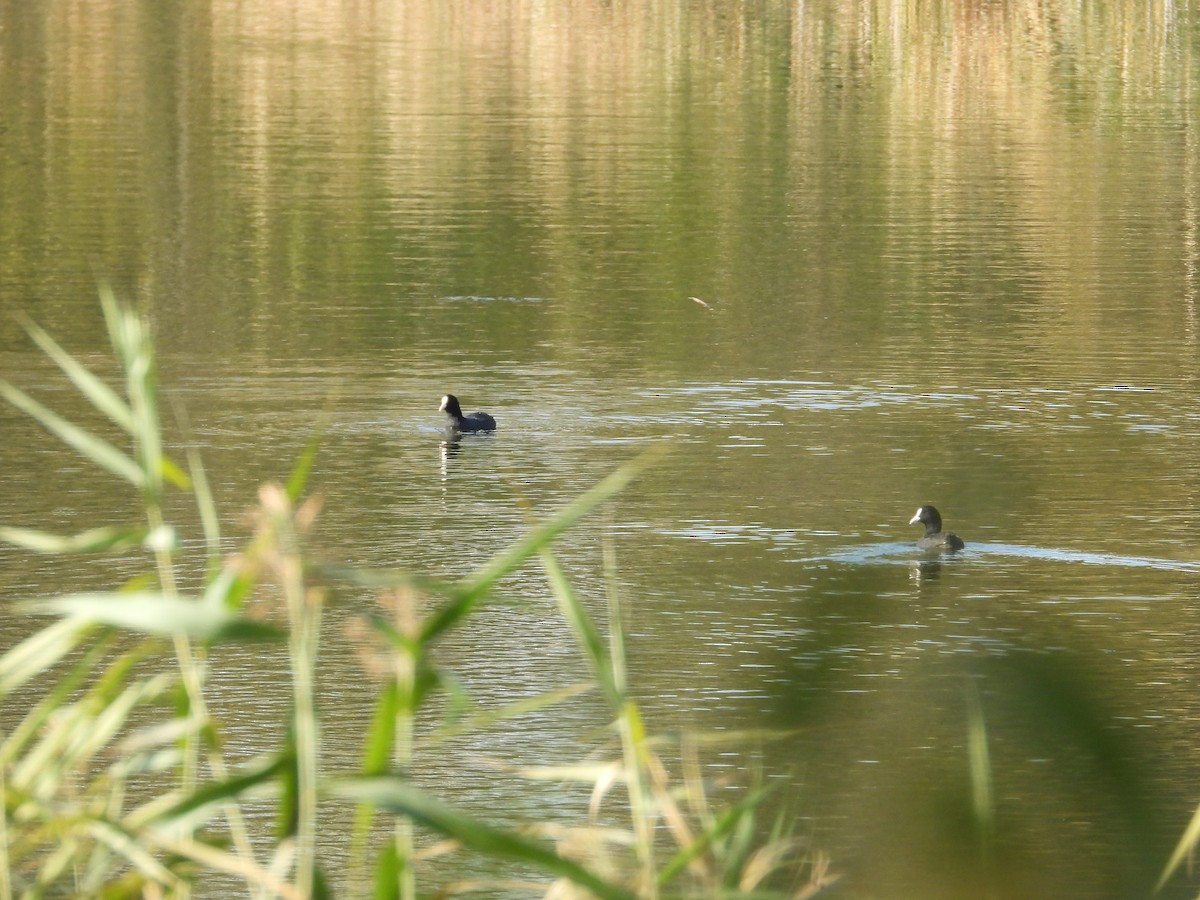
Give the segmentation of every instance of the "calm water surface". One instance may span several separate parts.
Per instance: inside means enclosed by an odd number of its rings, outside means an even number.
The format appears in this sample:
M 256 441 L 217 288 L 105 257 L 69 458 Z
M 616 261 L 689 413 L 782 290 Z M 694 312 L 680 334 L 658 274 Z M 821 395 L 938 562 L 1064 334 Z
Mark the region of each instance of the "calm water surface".
M 1199 137 L 1195 115 L 1200 14 L 1193 4 L 753 4 L 707 11 L 688 4 L 363 3 L 336 9 L 300 3 L 271 13 L 220 0 L 156 10 L 56 2 L 0 5 L 0 306 L 28 312 L 92 365 L 109 372 L 94 286 L 100 275 L 146 306 L 156 321 L 164 392 L 188 414 L 175 439 L 200 446 L 232 536 L 259 483 L 286 475 L 322 409 L 333 409 L 315 479 L 324 498 L 320 550 L 335 561 L 461 577 L 525 532 L 524 502 L 546 515 L 652 444 L 669 443 L 666 460 L 561 544 L 563 564 L 602 616 L 604 541 L 614 548 L 636 686 L 658 728 L 778 728 L 790 736 L 762 749 L 764 767 L 843 876 L 839 896 L 1144 897 L 1200 795 L 1197 576 L 1200 568 Z M 577 761 L 605 713 L 587 698 L 459 740 L 422 763 L 428 784 L 464 808 L 579 821 L 587 797 L 556 786 L 533 789 L 491 765 Z M 440 652 L 482 708 L 581 681 L 587 673 L 537 569 L 522 571 Z M 12 411 L 0 410 L 6 521 L 70 531 L 136 509 Z M 330 765 L 353 766 L 372 702 L 349 623 L 377 601 L 354 593 L 330 610 L 321 688 Z M 286 712 L 286 674 L 273 659 L 228 649 L 213 682 L 235 758 L 269 747 Z M 997 858 L 982 868 L 968 838 L 967 709 L 977 695 L 988 730 L 997 807 Z M 5 598 L 117 583 L 131 568 L 93 559 L 75 569 L 1 550 Z M 0 320 L 0 369 L 58 409 L 75 403 L 11 319 Z M 942 562 L 919 557 L 909 517 L 932 501 L 969 548 Z M 499 431 L 446 446 L 436 405 L 447 390 L 499 419 Z M 743 769 L 747 760 L 714 754 L 715 768 Z

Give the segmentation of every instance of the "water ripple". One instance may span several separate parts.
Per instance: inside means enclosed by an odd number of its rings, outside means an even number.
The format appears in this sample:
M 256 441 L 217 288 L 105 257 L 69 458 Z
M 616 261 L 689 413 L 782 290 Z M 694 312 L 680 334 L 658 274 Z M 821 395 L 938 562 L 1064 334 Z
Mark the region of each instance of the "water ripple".
M 1200 572 L 1200 562 L 1119 554 L 1101 553 L 1003 543 L 983 543 L 973 542 L 959 554 L 940 557 L 943 561 L 964 560 L 980 557 L 997 557 L 1020 558 L 1100 566 L 1134 568 L 1147 568 L 1167 571 Z M 829 561 L 855 563 L 869 563 L 886 562 L 908 564 L 914 560 L 930 558 L 916 549 L 913 544 L 892 542 L 842 548 L 824 556 L 809 560 L 814 562 Z

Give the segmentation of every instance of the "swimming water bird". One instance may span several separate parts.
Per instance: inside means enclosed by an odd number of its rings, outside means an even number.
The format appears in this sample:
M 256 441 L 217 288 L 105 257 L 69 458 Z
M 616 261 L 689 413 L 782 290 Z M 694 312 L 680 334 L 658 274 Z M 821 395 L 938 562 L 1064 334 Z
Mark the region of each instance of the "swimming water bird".
M 453 430 L 461 432 L 477 432 L 492 431 L 496 429 L 496 420 L 491 416 L 482 412 L 475 412 L 464 416 L 458 399 L 453 394 L 447 394 L 442 397 L 439 411 L 445 412 L 449 420 L 448 427 Z
M 924 523 L 926 529 L 925 533 L 917 543 L 919 549 L 929 551 L 956 551 L 964 548 L 964 542 L 954 533 L 942 531 L 942 520 L 938 511 L 934 506 L 926 505 L 919 508 L 908 524 Z

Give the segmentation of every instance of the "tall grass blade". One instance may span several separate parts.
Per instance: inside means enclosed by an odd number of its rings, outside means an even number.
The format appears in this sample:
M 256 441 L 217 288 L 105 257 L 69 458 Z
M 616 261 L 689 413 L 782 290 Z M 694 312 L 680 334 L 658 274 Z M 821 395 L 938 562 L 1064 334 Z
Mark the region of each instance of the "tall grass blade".
M 615 677 L 608 650 L 600 633 L 562 569 L 555 555 L 548 546 L 539 551 L 540 558 L 560 610 L 573 630 L 596 677 L 614 709 L 619 707 L 624 698 L 620 685 Z
M 995 811 L 990 757 L 987 730 L 977 686 L 974 682 L 969 682 L 966 690 L 967 712 L 967 742 L 972 799 L 972 810 L 980 840 L 981 852 L 986 863 L 990 859 L 995 831 Z
M 107 384 L 83 366 L 32 320 L 22 314 L 20 319 L 27 332 L 49 358 L 55 362 L 92 405 L 125 431 L 132 434 L 134 427 L 132 410 L 122 397 Z
M 257 583 L 257 579 L 242 567 L 232 565 L 228 565 L 211 578 L 205 589 L 202 602 L 217 609 L 234 613 L 241 609 L 246 599 Z
M 80 701 L 62 709 L 50 720 L 40 741 L 12 769 L 11 783 L 38 796 L 50 796 L 57 792 L 58 781 L 63 774 L 74 770 L 85 771 L 90 760 L 121 728 L 134 708 L 161 695 L 173 681 L 168 676 L 159 676 L 124 687 L 122 680 L 127 674 L 131 658 L 121 658 L 87 693 Z
M 176 478 L 183 474 L 176 466 L 165 464 L 162 450 L 157 401 L 157 392 L 153 346 L 148 324 L 132 307 L 120 304 L 109 286 L 101 285 L 99 292 L 102 307 L 114 349 L 121 361 L 125 374 L 126 390 L 132 415 L 132 433 L 135 437 L 143 476 L 142 486 L 153 503 L 158 498 L 164 476 L 169 473 Z
M 400 687 L 396 681 L 392 679 L 385 687 L 378 701 L 364 748 L 362 770 L 364 775 L 378 775 L 384 773 L 390 767 L 393 751 L 396 745 L 396 722 L 405 699 L 400 696 Z
M 715 819 L 705 831 L 699 835 L 688 845 L 680 849 L 663 867 L 659 872 L 657 882 L 659 887 L 664 887 L 683 871 L 691 861 L 703 854 L 715 841 L 734 830 L 773 790 L 770 786 L 753 790 L 740 802 L 731 807 Z
M 122 307 L 110 285 L 103 281 L 98 284 L 98 292 L 101 308 L 109 335 L 110 343 L 116 352 L 123 366 L 128 366 L 128 358 L 123 351 L 129 342 L 125 333 L 126 321 L 122 313 Z
M 99 593 L 74 594 L 31 603 L 30 608 L 36 612 L 67 616 L 79 621 L 109 625 L 148 634 L 170 636 L 183 635 L 200 641 L 213 641 L 221 639 L 273 640 L 283 635 L 280 631 L 262 623 L 239 619 L 224 609 L 214 605 L 155 592 L 140 592 L 125 594 Z
M 207 785 L 191 793 L 164 809 L 152 808 L 145 810 L 149 815 L 143 819 L 134 815 L 130 820 L 138 824 L 163 826 L 184 818 L 193 818 L 197 813 L 216 808 L 230 800 L 234 800 L 263 785 L 278 779 L 295 763 L 290 756 L 277 756 L 260 763 L 235 777 Z
M 338 391 L 335 387 L 327 396 L 325 405 L 317 421 L 314 431 L 293 468 L 286 486 L 286 494 L 293 503 L 297 503 L 305 491 L 338 395 Z
M 106 441 L 91 434 L 60 417 L 26 394 L 5 381 L 0 381 L 0 393 L 8 402 L 36 420 L 41 425 L 81 455 L 105 469 L 139 487 L 144 487 L 145 480 L 141 469 L 133 460 Z
M 22 641 L 7 651 L 0 659 L 0 697 L 39 675 L 60 660 L 75 648 L 88 630 L 87 626 L 79 621 L 63 620 L 41 630 Z
M 636 700 L 628 695 L 624 624 L 620 599 L 615 583 L 615 560 L 611 541 L 605 539 L 603 545 L 609 619 L 609 657 L 607 665 L 611 674 L 613 688 L 610 700 L 616 719 L 621 744 L 622 760 L 630 806 L 633 830 L 636 837 L 635 848 L 641 869 L 640 882 L 649 897 L 657 897 L 655 835 L 660 809 L 648 782 L 651 770 L 658 764 L 649 745 L 644 722 Z M 674 806 L 669 795 L 662 799 Z
M 161 455 L 159 459 L 159 474 L 164 480 L 180 490 L 188 491 L 192 489 L 192 482 L 187 473 L 180 468 L 175 462 L 165 455 Z
M 382 775 L 393 767 L 393 756 L 407 734 L 406 730 L 411 724 L 411 718 L 401 719 L 402 710 L 412 705 L 411 697 L 406 696 L 399 679 L 391 678 L 377 701 L 363 751 L 361 769 L 364 776 Z M 361 872 L 365 867 L 365 855 L 375 811 L 371 804 L 358 804 L 353 831 L 352 855 L 355 870 Z M 399 880 L 388 881 L 384 871 L 387 866 L 381 861 L 377 867 L 376 877 L 377 881 L 376 894 L 383 890 L 399 896 Z M 400 877 L 399 859 L 412 851 L 406 834 L 403 855 L 397 848 L 395 839 L 384 848 L 384 858 L 396 861 L 395 879 Z M 411 760 L 407 758 L 400 761 L 400 766 L 406 766 Z
M 306 897 L 273 872 L 261 867 L 251 858 L 232 854 L 213 846 L 194 840 L 173 840 L 155 831 L 145 830 L 138 833 L 140 841 L 182 858 L 191 860 L 210 871 L 223 872 L 243 879 L 249 885 L 269 892 L 269 896 L 275 896 L 289 900 L 314 900 L 310 897 Z
M 625 636 L 626 632 L 622 605 L 617 585 L 615 549 L 611 537 L 606 537 L 602 542 L 603 559 L 608 613 L 610 666 L 614 683 L 619 693 L 624 697 L 628 684 L 628 677 Z
M 105 638 L 92 643 L 65 672 L 52 683 L 50 689 L 25 715 L 18 725 L 13 727 L 0 745 L 0 767 L 6 766 L 19 757 L 32 742 L 45 732 L 46 723 L 81 690 L 81 686 L 95 675 L 95 671 L 109 652 L 112 642 Z M 46 632 L 63 625 L 78 625 L 67 620 L 52 625 Z
M 401 895 L 399 888 L 404 871 L 407 862 L 401 859 L 394 846 L 389 845 L 384 848 L 377 859 L 373 894 L 374 900 L 398 900 Z
M 455 601 L 462 592 L 461 588 L 443 579 L 417 574 L 399 569 L 385 569 L 351 568 L 343 565 L 326 564 L 313 566 L 316 572 L 328 581 L 341 581 L 374 591 L 402 589 L 409 589 L 415 592 L 448 598 Z
M 102 820 L 95 820 L 88 825 L 87 830 L 92 836 L 110 848 L 152 881 L 173 889 L 178 886 L 179 879 L 172 871 L 161 863 L 145 848 L 137 836 L 129 833 L 114 823 Z
M 12 887 L 11 860 L 9 852 L 9 847 L 11 839 L 8 828 L 8 814 L 0 816 L 0 900 L 11 900 L 13 891 Z M 6 776 L 4 770 L 0 767 L 0 809 L 7 811 L 9 807 Z
M 422 740 L 421 747 L 426 749 L 436 746 L 458 735 L 484 730 L 510 718 L 514 718 L 571 700 L 580 695 L 595 690 L 594 683 L 580 683 L 519 700 L 469 717 L 465 719 L 444 725 Z
M 1155 887 L 1154 892 L 1159 893 L 1183 863 L 1191 858 L 1196 848 L 1200 843 L 1200 805 L 1194 812 L 1184 832 L 1171 855 Z
M 60 842 L 58 847 L 48 855 L 42 864 L 38 876 L 38 887 L 44 889 L 35 894 L 31 891 L 24 892 L 23 897 L 45 897 L 44 886 L 53 886 L 56 881 L 75 865 L 77 860 L 81 854 L 80 842 L 74 839 L 69 835 L 65 835 L 59 838 Z
M 298 502 L 305 490 L 323 438 L 323 431 L 318 431 L 307 442 L 304 449 L 298 458 L 289 477 L 286 487 L 287 496 L 294 503 Z
M 11 527 L 0 527 L 0 540 L 37 553 L 55 554 L 95 553 L 139 546 L 147 536 L 147 529 L 142 526 L 125 527 L 107 526 L 85 531 L 75 535 L 61 536 L 34 529 Z
M 241 607 L 243 601 L 256 581 L 249 577 L 238 567 L 227 565 L 210 578 L 205 587 L 201 602 L 218 610 L 235 611 Z
M 465 846 L 493 857 L 529 863 L 555 876 L 564 877 L 605 900 L 633 900 L 633 896 L 622 888 L 606 881 L 573 862 L 559 856 L 547 847 L 506 831 L 482 823 L 447 806 L 408 782 L 384 776 L 340 781 L 330 787 L 334 795 L 354 802 L 369 803 L 399 815 L 407 816 L 456 840 Z
M 428 619 L 422 631 L 421 640 L 426 641 L 433 639 L 465 617 L 498 580 L 513 571 L 575 523 L 622 490 L 643 471 L 658 461 L 668 450 L 668 445 L 659 443 L 625 464 L 539 526 L 507 550 L 498 554 L 463 585 L 461 589 L 444 608 Z
M 215 501 L 200 454 L 193 446 L 187 449 L 187 458 L 192 488 L 212 566 L 216 567 L 219 563 L 221 548 L 221 533 L 218 514 Z

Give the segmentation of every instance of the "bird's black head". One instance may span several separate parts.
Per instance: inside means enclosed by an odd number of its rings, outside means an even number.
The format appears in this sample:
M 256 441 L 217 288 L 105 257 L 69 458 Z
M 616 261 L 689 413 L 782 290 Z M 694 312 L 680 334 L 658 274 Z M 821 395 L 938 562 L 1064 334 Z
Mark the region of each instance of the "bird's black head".
M 439 409 L 452 417 L 457 418 L 462 416 L 461 408 L 458 399 L 452 394 L 443 395 Z
M 908 524 L 916 524 L 920 523 L 925 524 L 927 533 L 936 533 L 940 531 L 942 523 L 940 514 L 936 508 L 930 505 L 926 505 L 919 508 Z

